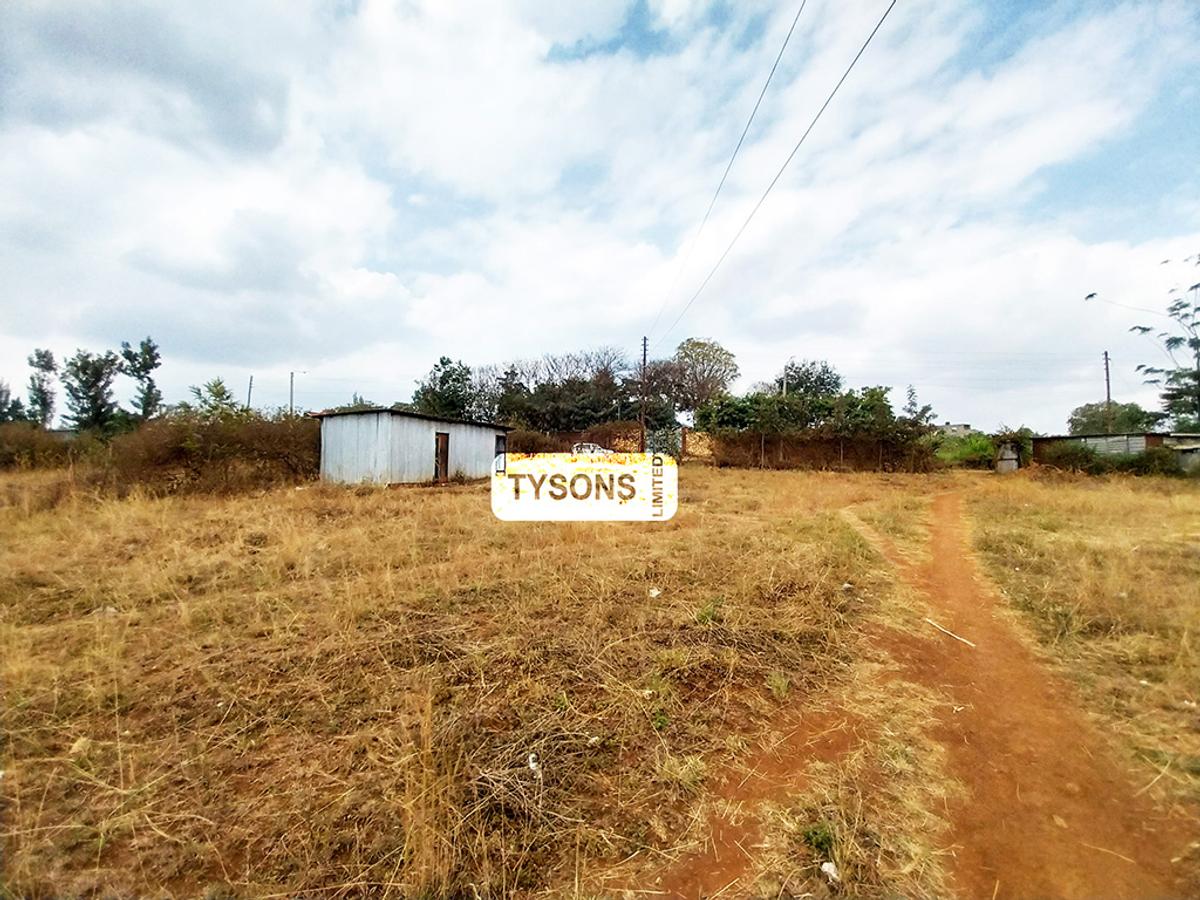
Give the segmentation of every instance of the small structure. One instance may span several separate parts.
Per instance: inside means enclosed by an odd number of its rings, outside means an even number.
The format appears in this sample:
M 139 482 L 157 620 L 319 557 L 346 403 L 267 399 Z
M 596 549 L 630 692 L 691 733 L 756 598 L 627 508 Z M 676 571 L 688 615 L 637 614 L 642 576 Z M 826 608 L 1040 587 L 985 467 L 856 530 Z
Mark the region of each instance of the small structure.
M 490 476 L 496 455 L 505 452 L 509 427 L 498 424 L 433 416 L 397 408 L 378 407 L 313 413 L 320 421 L 320 473 L 322 480 L 352 484 L 366 483 L 383 484 L 444 482 L 452 479 L 478 479 Z
M 1007 473 L 1017 471 L 1020 465 L 1020 454 L 1018 445 L 1011 441 L 1005 441 L 998 446 L 995 468 L 998 473 Z

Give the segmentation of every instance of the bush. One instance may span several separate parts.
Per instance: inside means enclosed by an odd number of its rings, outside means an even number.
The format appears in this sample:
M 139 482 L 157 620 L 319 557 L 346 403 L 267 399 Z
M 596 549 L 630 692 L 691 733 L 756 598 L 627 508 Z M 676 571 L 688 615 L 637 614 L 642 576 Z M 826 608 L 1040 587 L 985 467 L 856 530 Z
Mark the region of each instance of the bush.
M 506 447 L 509 452 L 520 453 L 535 453 L 570 452 L 570 443 L 566 440 L 537 431 L 518 429 L 508 433 Z
M 974 469 L 989 469 L 993 467 L 997 450 L 995 443 L 987 434 L 974 433 L 959 437 L 945 437 L 940 441 L 936 453 L 938 459 L 946 465 L 957 466 Z
M 1094 475 L 1116 472 L 1140 476 L 1153 475 L 1178 477 L 1185 474 L 1175 452 L 1165 447 L 1152 447 L 1140 453 L 1123 455 L 1101 455 L 1092 447 L 1086 444 L 1063 441 L 1051 444 L 1042 452 L 1040 461 L 1046 465 L 1066 470 Z
M 1151 447 L 1140 453 L 1112 458 L 1111 463 L 1113 470 L 1136 475 L 1156 475 L 1178 477 L 1185 473 L 1176 453 L 1165 447 Z
M 147 422 L 136 431 L 112 439 L 106 470 L 117 487 L 139 483 L 176 489 L 187 487 L 210 489 L 267 485 L 315 478 L 319 470 L 319 423 L 313 418 L 283 414 L 268 416 L 242 411 L 229 415 L 207 416 L 189 409 Z
M 827 436 L 818 430 L 810 429 L 787 434 L 762 434 L 731 430 L 710 432 L 713 450 L 712 459 L 718 467 L 746 467 L 780 469 L 804 469 L 927 472 L 937 467 L 931 444 L 920 438 L 882 440 L 870 437 L 837 438 Z
M 1025 426 L 1014 428 L 1001 424 L 999 431 L 990 437 L 995 447 L 999 448 L 1005 443 L 1017 446 L 1019 466 L 1023 468 L 1030 464 L 1033 454 L 1032 440 L 1034 431 Z
M 1093 447 L 1079 442 L 1069 441 L 1059 441 L 1048 445 L 1042 452 L 1040 462 L 1046 465 L 1069 471 L 1098 475 L 1108 470 L 1109 466 L 1099 455 Z
M 68 441 L 49 432 L 39 426 L 24 422 L 0 423 L 0 469 L 15 468 L 41 468 L 65 465 L 70 457 L 70 445 Z
M 636 422 L 608 422 L 594 425 L 578 433 L 578 437 L 572 439 L 570 434 L 564 433 L 558 436 L 567 440 L 595 443 L 610 450 L 629 452 L 637 451 L 640 441 L 640 424 Z

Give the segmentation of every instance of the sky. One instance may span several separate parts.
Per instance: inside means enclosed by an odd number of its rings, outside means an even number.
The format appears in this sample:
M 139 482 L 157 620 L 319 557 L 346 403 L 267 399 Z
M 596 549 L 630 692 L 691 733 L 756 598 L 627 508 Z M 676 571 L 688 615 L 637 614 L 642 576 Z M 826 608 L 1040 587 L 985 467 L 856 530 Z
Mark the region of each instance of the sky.
M 1200 281 L 1187 257 L 1200 250 L 1200 8 L 1193 3 L 901 1 L 706 288 L 685 308 L 886 8 L 888 0 L 809 0 L 705 229 L 696 230 L 799 5 L 791 3 L 594 0 L 586 4 L 422 0 L 174 4 L 5 0 L 0 12 L 0 378 L 23 392 L 32 348 L 105 350 L 152 335 L 164 356 L 159 381 L 168 401 L 217 376 L 242 396 L 253 374 L 255 405 L 286 405 L 293 371 L 297 406 L 322 409 L 360 394 L 378 403 L 404 400 L 440 355 L 478 365 L 609 344 L 666 357 L 684 337 L 714 338 L 738 356 L 741 391 L 774 375 L 789 358 L 829 359 L 852 386 L 912 384 L 941 420 L 1061 432 L 1072 407 L 1104 398 L 1102 351 L 1111 352 L 1113 399 L 1158 405 L 1134 367 L 1163 361 L 1159 348 L 1129 326 L 1161 323 L 1170 288 Z

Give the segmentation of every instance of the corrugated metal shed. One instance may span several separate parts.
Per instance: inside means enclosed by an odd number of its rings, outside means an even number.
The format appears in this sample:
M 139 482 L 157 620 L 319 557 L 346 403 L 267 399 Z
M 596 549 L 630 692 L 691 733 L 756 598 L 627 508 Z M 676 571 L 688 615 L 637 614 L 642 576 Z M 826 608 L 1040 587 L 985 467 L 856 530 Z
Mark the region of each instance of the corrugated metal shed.
M 1165 435 L 1161 433 L 1142 433 L 1036 436 L 1032 438 L 1033 459 L 1040 460 L 1046 448 L 1055 443 L 1076 443 L 1091 446 L 1100 456 L 1117 455 L 1130 455 L 1143 452 L 1149 447 L 1163 446 Z
M 313 414 L 321 420 L 320 474 L 323 480 L 352 484 L 367 483 L 386 484 L 431 482 L 453 478 L 475 479 L 488 477 L 497 452 L 502 450 L 508 427 L 492 423 L 444 418 L 390 408 L 369 408 L 361 410 L 333 411 Z

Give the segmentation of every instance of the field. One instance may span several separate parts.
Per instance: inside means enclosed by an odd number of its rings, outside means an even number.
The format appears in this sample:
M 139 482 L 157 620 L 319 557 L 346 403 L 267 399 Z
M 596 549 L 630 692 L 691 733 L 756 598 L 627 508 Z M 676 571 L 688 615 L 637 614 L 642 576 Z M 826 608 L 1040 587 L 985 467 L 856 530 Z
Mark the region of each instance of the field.
M 15 896 L 147 895 L 192 896 L 582 896 L 1027 895 L 1031 893 L 1194 893 L 1200 739 L 1196 628 L 1200 621 L 1200 490 L 1195 483 L 1124 479 L 1047 481 L 976 474 L 901 476 L 688 469 L 681 471 L 681 511 L 670 524 L 514 525 L 492 519 L 485 487 L 350 489 L 311 485 L 229 496 L 95 497 L 59 473 L 13 473 L 0 479 L 0 675 L 3 679 L 3 889 Z

